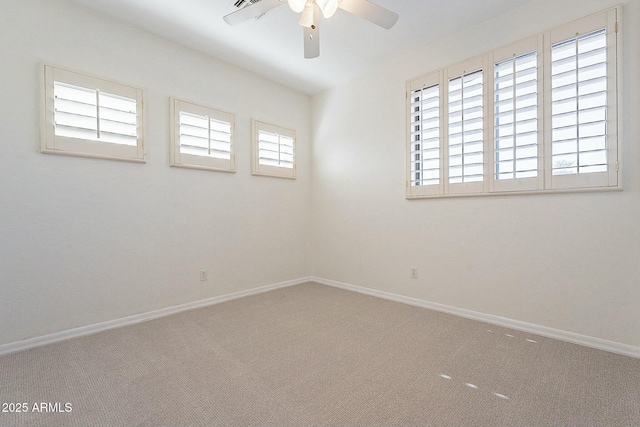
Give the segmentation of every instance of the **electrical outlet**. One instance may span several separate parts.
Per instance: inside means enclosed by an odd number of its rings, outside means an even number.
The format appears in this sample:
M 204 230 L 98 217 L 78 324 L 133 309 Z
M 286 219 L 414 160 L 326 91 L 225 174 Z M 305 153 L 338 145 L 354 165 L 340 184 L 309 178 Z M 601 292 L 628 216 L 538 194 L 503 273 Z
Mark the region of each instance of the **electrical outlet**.
M 411 267 L 411 278 L 414 279 L 418 279 L 418 268 L 416 267 Z
M 208 270 L 206 269 L 201 269 L 200 272 L 200 281 L 204 281 L 208 280 Z

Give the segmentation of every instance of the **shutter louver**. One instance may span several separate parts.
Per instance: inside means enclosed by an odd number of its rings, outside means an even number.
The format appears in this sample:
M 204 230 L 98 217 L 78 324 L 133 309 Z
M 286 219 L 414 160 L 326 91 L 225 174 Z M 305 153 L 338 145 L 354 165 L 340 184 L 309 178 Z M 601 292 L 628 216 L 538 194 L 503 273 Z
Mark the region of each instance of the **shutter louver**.
M 484 168 L 483 145 L 484 116 L 483 107 L 483 70 L 463 75 L 449 80 L 448 97 L 448 141 L 449 183 L 460 183 L 479 182 L 483 181 Z
M 538 177 L 538 107 L 537 54 L 535 51 L 503 61 L 494 65 L 494 144 L 495 154 L 494 171 L 496 180 L 501 180 Z
M 138 142 L 137 129 L 137 100 L 107 93 L 101 91 L 55 81 L 54 86 L 54 119 L 56 136 L 98 141 L 130 146 L 136 146 Z
M 440 185 L 440 84 L 413 91 L 411 95 L 410 135 L 411 141 L 410 163 L 411 167 L 411 186 L 432 185 Z
M 552 45 L 552 175 L 585 174 L 608 171 L 607 147 L 607 31 L 603 29 Z

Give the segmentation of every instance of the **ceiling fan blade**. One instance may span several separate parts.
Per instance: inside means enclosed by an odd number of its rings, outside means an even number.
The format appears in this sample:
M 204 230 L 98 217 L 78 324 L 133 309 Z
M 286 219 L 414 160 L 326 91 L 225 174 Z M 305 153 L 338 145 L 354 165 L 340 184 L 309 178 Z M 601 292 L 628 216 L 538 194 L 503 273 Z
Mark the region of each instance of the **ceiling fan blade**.
M 304 55 L 305 59 L 310 59 L 315 58 L 319 56 L 319 29 L 316 23 L 313 29 L 308 27 L 303 27 L 304 41 Z
M 282 4 L 285 0 L 260 0 L 224 16 L 224 21 L 228 24 L 233 26 L 259 16 Z
M 342 0 L 339 4 L 339 8 L 362 18 L 386 29 L 392 28 L 395 24 L 399 17 L 399 15 L 387 9 L 366 0 Z

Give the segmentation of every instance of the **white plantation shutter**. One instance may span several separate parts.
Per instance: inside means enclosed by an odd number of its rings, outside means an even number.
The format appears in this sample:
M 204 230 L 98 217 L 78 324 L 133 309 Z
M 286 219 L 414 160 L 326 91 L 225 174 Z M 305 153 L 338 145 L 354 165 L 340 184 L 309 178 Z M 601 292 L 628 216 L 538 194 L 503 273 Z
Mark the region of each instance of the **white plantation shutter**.
M 565 31 L 559 31 L 551 36 L 550 105 L 551 112 L 550 135 L 550 178 L 552 188 L 591 187 L 617 185 L 616 163 L 617 159 L 616 80 L 616 58 L 615 9 L 607 14 L 596 15 L 572 32 L 572 37 L 563 38 Z
M 407 163 L 408 178 L 407 183 L 407 196 L 418 196 L 442 194 L 443 185 L 442 170 L 443 161 L 441 144 L 443 139 L 442 113 L 443 109 L 442 83 L 443 73 L 439 72 L 407 83 L 407 106 L 408 110 L 407 135 L 408 140 Z
M 495 176 L 497 180 L 536 177 L 538 172 L 537 155 L 537 108 L 536 53 L 535 52 L 495 65 L 496 76 L 495 85 Z
M 98 89 L 90 89 L 59 82 L 54 82 L 54 112 L 55 134 L 60 136 L 107 142 L 117 144 L 137 146 L 137 117 L 136 100 L 103 92 Z
M 411 105 L 413 112 L 411 124 L 412 129 L 411 134 L 412 138 L 411 151 L 411 186 L 428 185 L 439 185 L 440 179 L 440 85 L 435 85 L 430 87 L 414 91 L 412 95 L 413 101 Z
M 230 122 L 218 120 L 210 117 L 197 115 L 181 111 L 180 114 L 180 153 L 215 158 L 219 159 L 230 160 L 232 153 L 231 130 L 232 126 Z
M 137 115 L 136 100 L 107 93 L 98 90 L 98 138 L 102 141 L 119 144 L 136 146 L 137 141 Z
M 607 73 L 606 34 L 605 29 L 562 42 L 552 47 L 552 170 L 554 175 L 607 172 L 606 139 Z
M 44 87 L 45 95 L 42 152 L 136 161 L 144 161 L 144 150 L 142 134 L 142 90 L 121 84 L 45 65 L 44 70 Z
M 465 193 L 482 191 L 484 178 L 484 133 L 485 129 L 484 122 L 485 115 L 484 106 L 484 73 L 482 69 L 470 72 L 463 72 L 448 78 L 447 96 L 447 118 L 448 122 L 447 133 L 448 187 L 450 193 Z
M 95 90 L 83 88 L 58 82 L 54 82 L 54 108 L 55 114 L 54 118 L 55 130 L 56 135 L 71 137 L 75 138 L 96 139 L 98 136 L 98 129 L 97 98 Z
M 204 156 L 210 156 L 210 121 L 208 117 L 196 115 L 180 111 L 179 114 L 179 150 L 181 154 L 188 154 Z
M 554 175 L 606 172 L 607 168 L 606 143 L 606 116 L 607 94 L 606 67 L 606 34 L 604 29 L 594 33 L 579 37 L 552 46 L 552 170 Z
M 509 47 L 494 52 L 495 61 L 493 80 L 494 101 L 493 116 L 493 165 L 494 191 L 515 191 L 536 190 L 542 187 L 542 111 L 542 70 L 541 63 L 542 37 L 533 37 Z
M 576 21 L 555 30 L 528 38 L 464 62 L 407 82 L 407 117 L 406 184 L 407 198 L 524 192 L 553 192 L 557 190 L 590 189 L 602 187 L 619 188 L 617 64 L 618 7 Z
M 295 151 L 295 145 L 296 139 L 294 130 L 284 128 L 255 120 L 253 122 L 253 137 L 252 141 L 253 155 L 253 159 L 252 163 L 254 175 L 263 175 L 287 178 L 295 178 L 296 174 Z
M 173 127 L 173 138 L 171 154 L 171 165 L 176 166 L 232 172 L 235 170 L 235 157 L 234 134 L 235 122 L 233 114 L 217 110 L 177 99 L 173 99 L 172 105 Z
M 292 137 L 262 130 L 258 130 L 258 163 L 261 165 L 293 169 L 294 163 L 294 147 L 293 143 L 294 141 Z

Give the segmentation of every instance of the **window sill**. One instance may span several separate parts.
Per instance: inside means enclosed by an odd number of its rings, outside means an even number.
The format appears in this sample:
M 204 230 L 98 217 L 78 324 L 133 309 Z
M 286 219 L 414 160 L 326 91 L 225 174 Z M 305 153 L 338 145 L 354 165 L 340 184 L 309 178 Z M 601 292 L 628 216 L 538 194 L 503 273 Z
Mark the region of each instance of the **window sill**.
M 563 189 L 527 190 L 529 191 L 501 191 L 477 193 L 455 194 L 445 194 L 427 195 L 413 196 L 408 195 L 404 198 L 408 200 L 429 199 L 458 198 L 476 197 L 497 196 L 537 195 L 577 193 L 590 193 L 613 192 L 619 192 L 623 191 L 623 187 L 619 184 L 618 186 L 606 187 L 579 188 Z

